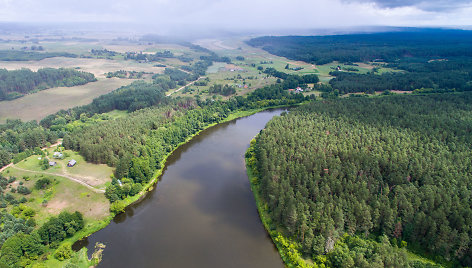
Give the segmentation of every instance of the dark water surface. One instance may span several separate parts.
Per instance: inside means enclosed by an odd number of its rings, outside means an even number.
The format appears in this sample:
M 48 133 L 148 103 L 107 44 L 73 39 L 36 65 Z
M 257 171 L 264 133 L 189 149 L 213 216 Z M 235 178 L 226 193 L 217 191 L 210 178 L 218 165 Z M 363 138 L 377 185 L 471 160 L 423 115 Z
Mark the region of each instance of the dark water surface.
M 274 116 L 280 114 L 282 110 L 263 111 L 257 114 L 213 127 L 203 132 L 187 144 L 179 148 L 168 160 L 166 169 L 155 190 L 148 194 L 143 201 L 127 209 L 126 213 L 117 216 L 109 226 L 94 234 L 84 241 L 91 253 L 96 242 L 103 242 L 106 246 L 100 267 L 284 267 L 278 254 L 259 218 L 246 173 L 244 155 L 250 141 L 265 125 Z

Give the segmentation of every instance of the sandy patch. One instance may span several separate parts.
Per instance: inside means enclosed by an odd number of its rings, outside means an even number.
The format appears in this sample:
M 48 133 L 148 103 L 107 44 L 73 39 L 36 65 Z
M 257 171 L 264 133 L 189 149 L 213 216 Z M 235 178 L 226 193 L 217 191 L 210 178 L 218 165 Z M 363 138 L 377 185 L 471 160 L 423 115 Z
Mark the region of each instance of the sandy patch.
M 47 209 L 49 213 L 54 214 L 58 214 L 62 211 L 69 206 L 68 202 L 64 200 L 60 200 L 54 199 L 47 204 Z

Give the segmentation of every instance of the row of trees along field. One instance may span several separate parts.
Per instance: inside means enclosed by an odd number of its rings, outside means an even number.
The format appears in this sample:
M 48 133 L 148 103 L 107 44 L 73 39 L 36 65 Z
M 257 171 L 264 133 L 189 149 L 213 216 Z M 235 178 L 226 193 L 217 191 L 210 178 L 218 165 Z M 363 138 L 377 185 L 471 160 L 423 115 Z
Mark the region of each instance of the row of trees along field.
M 318 83 L 319 79 L 317 75 L 316 74 L 298 75 L 292 74 L 288 74 L 284 72 L 278 71 L 274 68 L 271 67 L 267 68 L 263 71 L 264 73 L 275 77 L 279 79 L 276 81 L 282 85 L 283 89 L 293 89 L 299 86 L 304 87 L 306 87 L 306 84 L 311 83 Z
M 251 160 L 259 173 L 255 183 L 268 211 L 274 229 L 282 232 L 285 237 L 295 240 L 302 254 L 313 257 L 314 261 L 336 267 L 421 267 L 420 263 L 410 260 L 403 247 L 454 266 L 472 266 L 472 158 L 470 154 L 472 143 L 472 93 L 458 93 L 420 96 L 411 95 L 370 98 L 349 98 L 310 103 L 270 121 L 257 138 Z M 382 249 L 386 244 L 390 246 L 390 250 Z
M 0 50 L 0 61 L 37 61 L 48 58 L 57 57 L 64 57 L 75 58 L 78 56 L 77 55 L 69 53 L 63 52 L 30 52 L 14 50 Z
M 0 100 L 8 100 L 23 96 L 23 95 L 34 91 L 41 90 L 53 87 L 57 87 L 64 86 L 68 87 L 86 84 L 97 80 L 93 74 L 72 69 L 58 68 L 60 69 L 44 68 L 35 72 L 28 69 L 24 69 L 9 71 L 5 69 L 0 69 Z
M 86 117 L 91 117 L 96 114 L 105 113 L 114 110 L 124 110 L 130 112 L 153 106 L 167 104 L 169 99 L 165 97 L 165 92 L 176 87 L 180 84 L 185 84 L 198 78 L 202 71 L 205 72 L 206 68 L 212 64 L 211 62 L 199 62 L 194 63 L 195 68 L 189 73 L 173 68 L 166 68 L 163 74 L 157 74 L 152 77 L 152 82 L 150 83 L 143 81 L 137 81 L 94 99 L 91 104 L 72 108 L 68 110 L 62 110 L 54 114 L 48 116 L 41 120 L 40 125 L 51 130 L 63 130 L 66 124 L 79 119 L 81 116 Z
M 438 30 L 433 29 L 406 32 L 327 36 L 300 36 L 278 37 L 258 37 L 247 42 L 254 46 L 259 46 L 271 53 L 291 59 L 318 64 L 325 64 L 337 61 L 349 65 L 355 62 L 373 62 L 377 65 L 396 69 L 401 72 L 378 74 L 374 69 L 367 74 L 349 73 L 342 71 L 337 71 L 329 73 L 336 77 L 330 81 L 331 90 L 337 90 L 341 93 L 383 91 L 388 90 L 403 90 L 410 91 L 424 88 L 430 91 L 446 90 L 453 91 L 472 91 L 472 53 L 470 49 L 472 45 L 472 32 L 457 30 Z

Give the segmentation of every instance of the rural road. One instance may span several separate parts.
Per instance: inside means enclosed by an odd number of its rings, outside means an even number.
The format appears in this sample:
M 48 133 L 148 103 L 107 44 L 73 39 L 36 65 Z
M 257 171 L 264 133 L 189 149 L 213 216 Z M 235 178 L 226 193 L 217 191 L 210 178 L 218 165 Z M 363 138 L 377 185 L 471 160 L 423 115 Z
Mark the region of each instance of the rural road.
M 169 96 L 177 92 L 178 92 L 183 89 L 193 84 L 203 78 L 206 78 L 204 77 L 199 77 L 198 79 L 187 84 L 172 92 L 168 94 L 165 95 L 168 96 Z
M 11 167 L 18 170 L 40 174 L 44 174 L 48 175 L 55 176 L 63 177 L 83 185 L 92 190 L 98 193 L 103 193 L 106 191 L 99 189 L 98 189 L 87 183 L 76 178 L 70 176 L 58 174 L 51 173 L 47 172 L 35 171 L 21 168 L 16 166 L 12 163 L 11 163 L 7 165 L 1 168 L 0 167 L 0 172 L 1 172 L 10 167 Z M 62 139 L 59 139 L 56 143 L 51 145 L 47 147 L 42 148 L 42 150 L 60 145 L 62 143 Z
M 62 144 L 62 139 L 60 139 L 55 143 L 53 144 L 48 147 L 47 146 L 42 148 L 41 149 L 41 150 L 45 150 L 45 149 L 54 147 L 59 145 Z M 12 167 L 13 165 L 13 163 L 9 163 L 9 164 L 0 168 L 0 172 L 2 172 L 9 167 Z
M 11 167 L 18 170 L 29 172 L 40 174 L 44 174 L 53 176 L 57 176 L 66 178 L 73 181 L 81 184 L 94 191 L 98 193 L 103 193 L 106 191 L 98 189 L 80 180 L 73 177 L 64 175 L 51 173 L 47 172 L 35 171 L 30 170 L 17 167 L 12 164 L 10 164 Z
M 42 148 L 41 149 L 41 150 L 45 150 L 45 149 L 54 147 L 59 145 L 62 144 L 62 139 L 60 139 L 55 143 L 53 144 L 48 147 L 47 146 Z M 0 168 L 0 172 L 2 172 L 9 167 L 12 167 L 13 165 L 13 163 L 9 163 L 9 164 Z
M 0 172 L 1 172 L 8 168 L 9 167 L 13 166 L 13 163 L 11 163 L 7 165 L 1 168 L 0 167 Z

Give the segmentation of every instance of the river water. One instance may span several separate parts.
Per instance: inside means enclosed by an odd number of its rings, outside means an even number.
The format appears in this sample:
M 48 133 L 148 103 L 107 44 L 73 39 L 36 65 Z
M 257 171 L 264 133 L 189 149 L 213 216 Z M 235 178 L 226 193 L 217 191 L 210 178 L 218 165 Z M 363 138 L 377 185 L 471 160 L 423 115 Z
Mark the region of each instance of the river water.
M 282 110 L 273 110 L 259 113 L 215 126 L 204 131 L 187 144 L 182 146 L 168 159 L 167 166 L 156 188 L 145 197 L 143 201 L 128 208 L 125 213 L 120 214 L 105 228 L 92 235 L 82 242 L 91 253 L 96 242 L 100 242 L 106 245 L 100 267 L 272 267 L 284 267 L 279 255 L 261 223 L 247 177 L 244 160 L 244 154 L 249 145 L 250 140 L 258 133 L 273 116 L 281 114 Z

